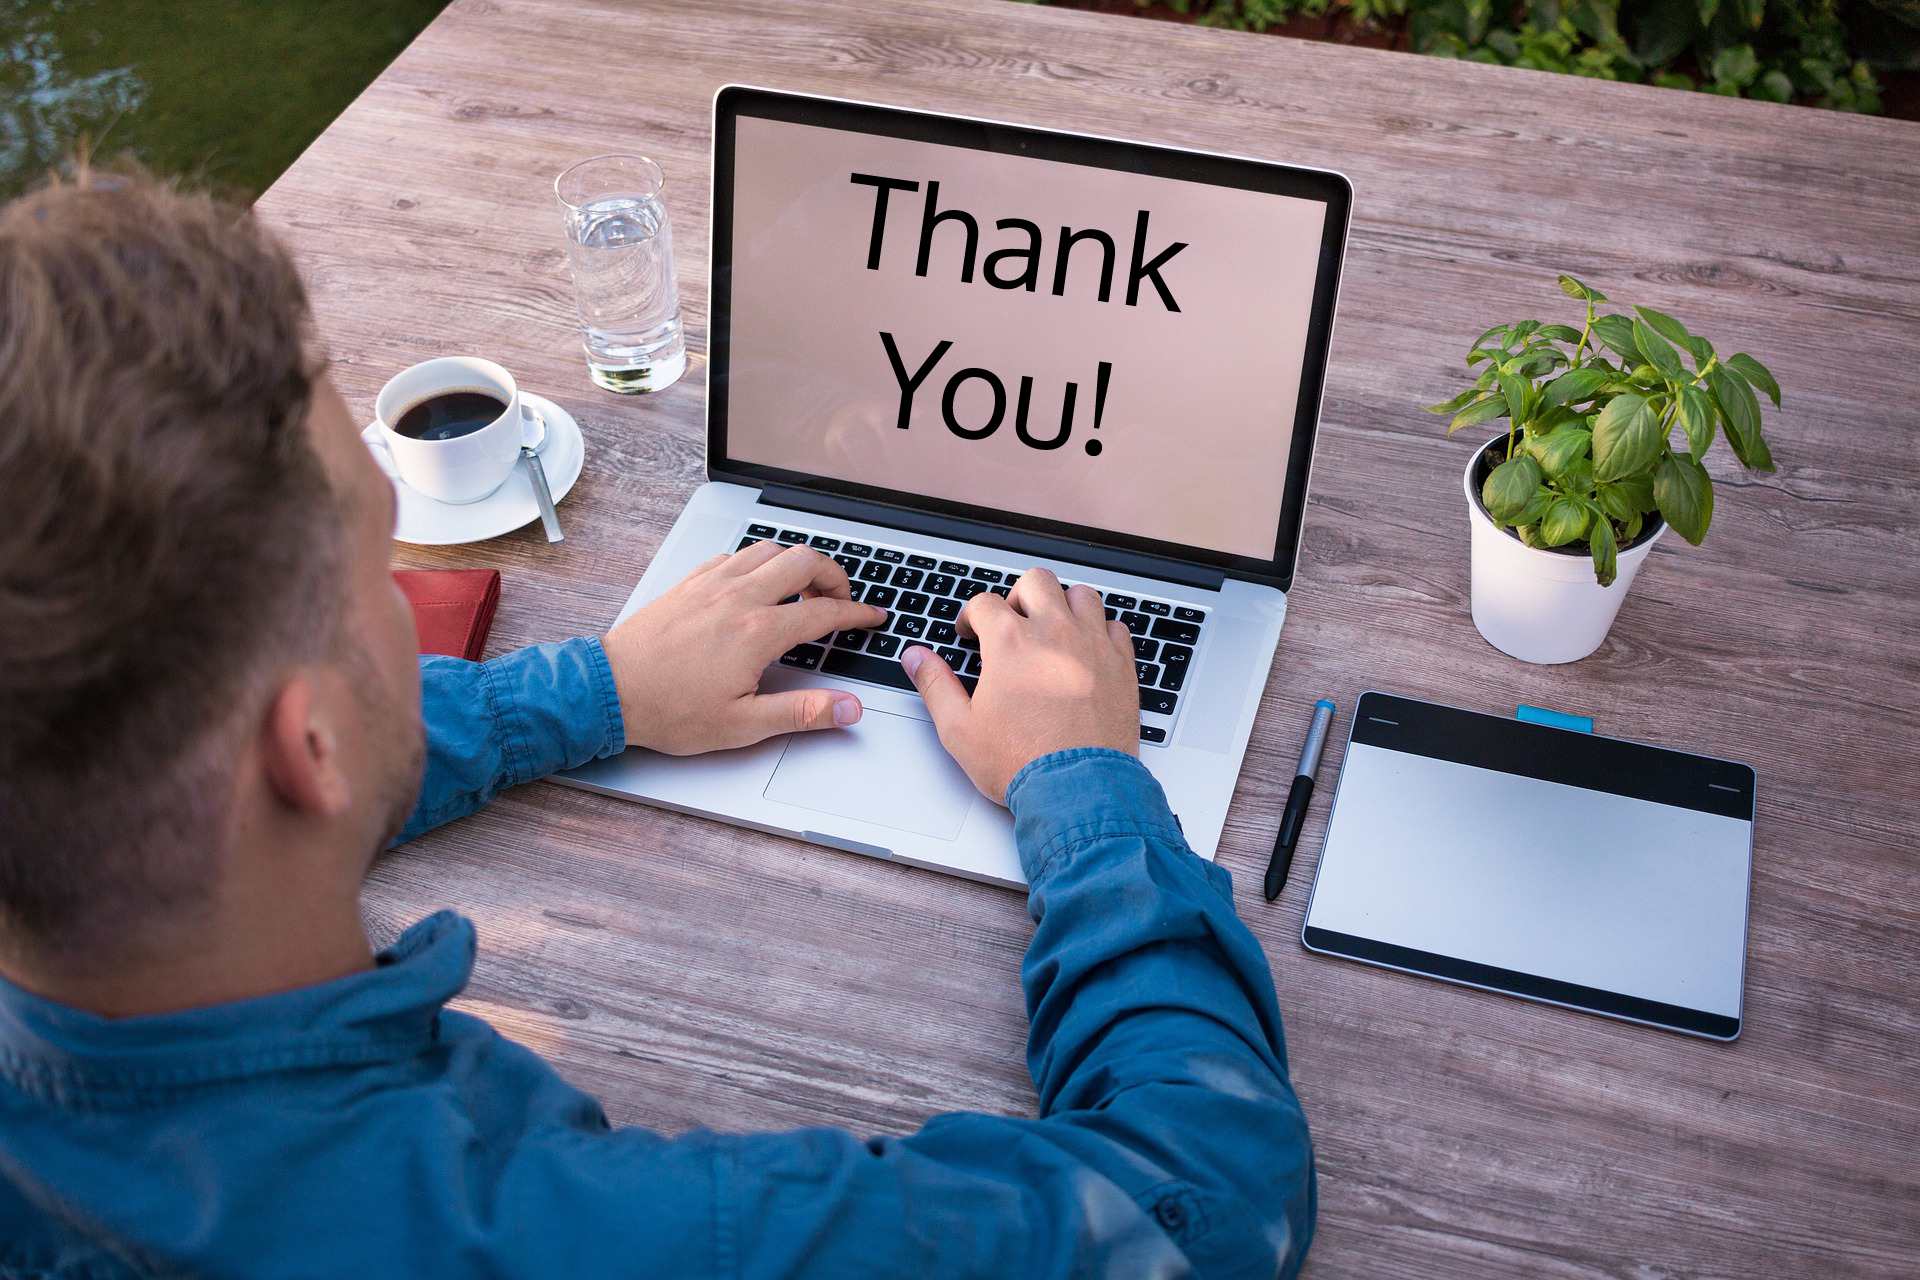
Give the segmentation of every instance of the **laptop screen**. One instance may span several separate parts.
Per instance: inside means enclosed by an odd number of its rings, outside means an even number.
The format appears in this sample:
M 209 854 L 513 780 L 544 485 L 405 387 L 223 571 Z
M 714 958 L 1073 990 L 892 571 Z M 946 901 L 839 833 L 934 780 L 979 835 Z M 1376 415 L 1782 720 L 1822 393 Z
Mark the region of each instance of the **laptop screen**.
M 930 499 L 943 509 L 1013 516 L 1030 527 L 1231 564 L 1292 560 L 1346 213 L 1345 182 L 1332 175 L 1002 126 L 747 93 L 745 110 L 721 113 L 716 199 L 715 397 L 727 461 L 840 483 L 846 491 Z M 785 112 L 761 116 L 754 106 L 764 100 L 828 108 Z

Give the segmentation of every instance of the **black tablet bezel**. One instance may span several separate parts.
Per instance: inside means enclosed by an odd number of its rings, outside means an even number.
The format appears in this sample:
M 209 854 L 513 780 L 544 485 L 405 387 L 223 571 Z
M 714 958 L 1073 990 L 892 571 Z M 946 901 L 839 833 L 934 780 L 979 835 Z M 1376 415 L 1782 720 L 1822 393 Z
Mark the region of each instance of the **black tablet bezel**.
M 715 96 L 711 261 L 707 472 L 710 479 L 825 494 L 1133 554 L 1204 566 L 1228 576 L 1290 589 L 1296 560 L 1351 206 L 1351 185 L 1340 174 L 1214 154 L 729 84 Z M 742 115 L 1055 160 L 1311 199 L 1327 205 L 1292 440 L 1272 555 L 1263 559 L 1173 543 L 731 459 L 727 446 L 734 124 Z
M 1348 741 L 1575 786 L 1753 822 L 1756 773 L 1744 764 L 1369 691 L 1357 701 Z M 1300 936 L 1307 949 L 1452 982 L 1727 1042 L 1739 1036 L 1743 1018 L 1675 1005 L 1410 948 L 1372 938 L 1313 927 L 1311 897 Z M 1751 858 L 1748 854 L 1748 906 L 1751 910 Z M 1743 1015 L 1745 954 L 1743 941 L 1741 1002 Z

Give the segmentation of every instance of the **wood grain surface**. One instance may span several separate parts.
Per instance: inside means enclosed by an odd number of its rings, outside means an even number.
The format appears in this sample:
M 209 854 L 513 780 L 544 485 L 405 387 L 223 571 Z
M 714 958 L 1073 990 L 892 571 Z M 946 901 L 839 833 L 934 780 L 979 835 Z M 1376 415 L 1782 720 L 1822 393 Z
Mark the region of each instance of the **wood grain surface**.
M 474 547 L 398 550 L 405 566 L 497 566 L 506 576 L 491 652 L 605 627 L 702 474 L 703 363 L 662 396 L 620 399 L 591 387 L 582 364 L 551 181 L 567 162 L 605 150 L 642 150 L 666 168 L 692 349 L 704 350 L 710 96 L 736 80 L 1235 152 L 1347 172 L 1357 196 L 1297 588 L 1221 850 L 1244 916 L 1266 944 L 1286 1015 L 1294 1076 L 1315 1133 L 1323 1198 L 1310 1277 L 1820 1277 L 1920 1275 L 1920 745 L 1920 527 L 1920 125 L 982 0 L 917 3 L 456 0 L 260 202 L 303 262 L 339 383 L 362 414 L 390 373 L 431 354 L 482 353 L 568 407 L 585 426 L 589 458 L 554 547 L 533 527 Z M 821 1124 L 900 1132 L 952 1108 L 1031 1113 L 1016 970 L 1030 929 L 1017 894 L 540 783 L 381 860 L 366 898 L 379 937 L 442 905 L 476 918 L 483 950 L 465 1006 L 548 1055 L 624 1123 L 737 1130 Z M 1297 939 L 1333 786 L 1320 788 L 1287 893 L 1269 907 L 1257 889 L 1310 703 L 1330 695 L 1346 715 L 1367 687 L 1506 712 L 1519 700 L 1594 715 L 1600 732 L 1752 762 L 1760 779 L 1743 1037 L 1714 1044 L 1308 954 Z M 1599 654 L 1564 668 L 1527 667 L 1488 648 L 1468 619 L 1467 524 L 1459 477 L 1471 446 L 1418 409 L 1465 386 L 1464 344 L 1492 322 L 1573 314 L 1552 280 L 1563 269 L 1768 362 L 1788 397 L 1767 425 L 1779 473 L 1752 477 L 1717 459 L 1718 516 L 1703 548 L 1661 543 Z

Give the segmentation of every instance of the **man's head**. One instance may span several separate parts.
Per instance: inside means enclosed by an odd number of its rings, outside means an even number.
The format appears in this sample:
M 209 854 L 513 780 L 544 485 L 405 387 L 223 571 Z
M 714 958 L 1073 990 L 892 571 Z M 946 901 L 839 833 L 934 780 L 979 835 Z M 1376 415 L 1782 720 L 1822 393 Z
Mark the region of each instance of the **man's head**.
M 287 254 L 243 210 L 133 174 L 85 174 L 0 208 L 0 953 L 86 967 L 170 947 L 205 921 L 235 870 L 234 847 L 283 819 L 366 828 L 364 857 L 398 822 L 419 778 L 419 727 L 410 620 L 385 571 L 392 493 L 355 438 L 349 414 L 311 355 L 304 288 Z

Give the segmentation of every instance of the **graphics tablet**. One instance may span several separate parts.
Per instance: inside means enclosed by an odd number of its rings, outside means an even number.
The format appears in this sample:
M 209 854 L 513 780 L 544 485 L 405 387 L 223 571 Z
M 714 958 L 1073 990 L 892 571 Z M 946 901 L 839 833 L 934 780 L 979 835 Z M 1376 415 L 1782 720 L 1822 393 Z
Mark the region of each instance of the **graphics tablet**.
M 1311 950 L 1706 1037 L 1730 1040 L 1740 1033 L 1756 775 L 1747 765 L 1371 692 L 1358 702 L 1301 940 Z

